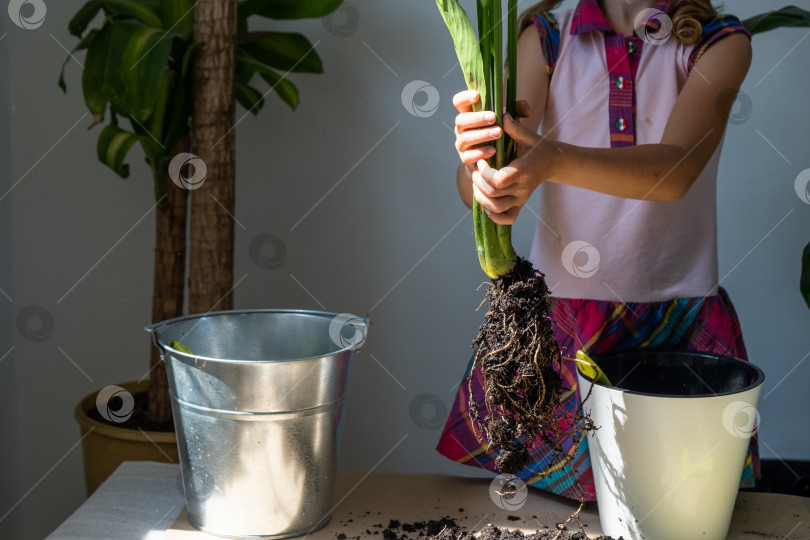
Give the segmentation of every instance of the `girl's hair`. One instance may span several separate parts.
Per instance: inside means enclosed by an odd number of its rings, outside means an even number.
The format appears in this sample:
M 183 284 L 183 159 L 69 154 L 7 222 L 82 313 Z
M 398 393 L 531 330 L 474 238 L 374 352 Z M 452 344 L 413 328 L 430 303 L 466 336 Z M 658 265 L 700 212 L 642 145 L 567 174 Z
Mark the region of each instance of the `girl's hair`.
M 679 0 L 669 14 L 672 20 L 672 32 L 676 39 L 684 45 L 692 45 L 698 42 L 704 25 L 712 21 L 718 16 L 718 12 L 713 6 L 710 0 Z M 520 32 L 532 24 L 531 18 L 554 9 L 560 4 L 563 0 L 542 0 L 522 13 L 520 18 L 519 27 Z

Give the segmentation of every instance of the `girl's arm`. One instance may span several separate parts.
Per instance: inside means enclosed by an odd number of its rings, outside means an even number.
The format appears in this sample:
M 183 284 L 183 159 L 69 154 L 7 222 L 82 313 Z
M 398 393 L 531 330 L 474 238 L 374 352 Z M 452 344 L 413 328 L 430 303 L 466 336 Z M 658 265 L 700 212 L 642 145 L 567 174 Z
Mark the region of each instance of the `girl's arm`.
M 456 147 L 462 162 L 457 171 L 457 185 L 460 196 L 465 205 L 471 208 L 474 194 L 472 175 L 478 161 L 492 157 L 495 152 L 492 145 L 475 148 L 479 144 L 497 140 L 502 134 L 501 129 L 496 126 L 492 127 L 495 121 L 495 115 L 490 111 L 472 113 L 472 105 L 480 99 L 476 91 L 464 91 L 455 95 L 453 102 L 459 113 L 455 120 Z M 549 81 L 549 77 L 545 68 L 546 62 L 540 46 L 540 35 L 533 24 L 524 30 L 518 40 L 518 71 L 516 95 L 518 100 L 518 114 L 521 118 L 521 125 L 536 132 L 540 124 L 545 107 Z
M 671 112 L 660 143 L 618 148 L 586 148 L 541 138 L 536 132 L 536 126 L 523 126 L 505 118 L 504 130 L 518 142 L 518 158 L 500 171 L 480 165 L 480 171 L 472 175 L 476 197 L 496 223 L 511 224 L 533 190 L 541 183 L 547 181 L 585 188 L 615 196 L 652 201 L 672 201 L 684 196 L 708 162 L 721 140 L 737 92 L 749 68 L 752 55 L 750 41 L 745 35 L 734 34 L 713 45 L 696 63 Z

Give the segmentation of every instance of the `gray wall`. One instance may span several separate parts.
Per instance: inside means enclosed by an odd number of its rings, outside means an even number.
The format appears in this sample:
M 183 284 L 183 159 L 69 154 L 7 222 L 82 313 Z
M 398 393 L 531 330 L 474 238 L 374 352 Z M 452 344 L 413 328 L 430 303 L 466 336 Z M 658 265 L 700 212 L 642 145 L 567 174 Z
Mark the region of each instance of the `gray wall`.
M 235 306 L 307 308 L 372 315 L 373 326 L 355 369 L 340 466 L 345 469 L 474 474 L 473 470 L 448 462 L 433 450 L 470 352 L 469 343 L 481 319 L 479 284 L 485 281 L 474 254 L 471 218 L 455 195 L 451 97 L 462 85 L 447 32 L 432 2 L 355 0 L 331 22 L 318 20 L 275 25 L 302 31 L 317 44 L 327 72 L 321 76 L 296 76 L 303 102 L 293 114 L 272 95 L 258 118 L 247 115 L 238 127 L 236 262 Z M 0 353 L 16 347 L 0 364 L 3 434 L 14 443 L 3 450 L 3 480 L 0 487 L 0 537 L 38 538 L 48 533 L 82 502 L 84 490 L 73 407 L 79 398 L 103 386 L 141 377 L 147 369 L 149 341 L 142 328 L 149 321 L 154 218 L 149 173 L 138 150 L 131 154 L 132 178 L 122 181 L 95 160 L 96 129 L 91 131 L 80 91 L 80 68 L 72 61 L 68 67 L 68 95 L 55 86 L 65 47 L 75 44 L 65 27 L 81 1 L 47 2 L 47 19 L 38 30 L 21 30 L 2 15 L 0 50 L 0 123 L 0 191 L 12 193 L 0 202 L 0 285 L 13 299 L 0 298 Z M 762 457 L 810 459 L 810 431 L 803 411 L 810 410 L 808 312 L 798 295 L 799 255 L 810 237 L 810 209 L 793 191 L 798 172 L 810 167 L 807 94 L 810 52 L 806 29 L 791 29 L 755 37 L 755 60 L 743 89 L 753 109 L 748 119 L 739 110 L 727 133 L 719 183 L 721 277 L 736 304 L 752 359 L 768 373 L 761 408 Z M 413 116 L 402 105 L 402 90 L 413 80 L 427 81 L 439 91 L 438 110 L 428 117 Z M 251 240 L 267 232 L 283 238 L 289 253 L 277 270 L 264 270 L 248 255 Z M 515 245 L 526 254 L 533 228 L 533 215 L 525 212 L 515 228 Z M 730 2 L 730 9 L 743 17 L 765 9 L 760 1 Z M 44 309 L 26 320 L 29 334 L 15 330 L 13 319 L 29 305 Z M 809 9 L 809 0 L 794 0 Z

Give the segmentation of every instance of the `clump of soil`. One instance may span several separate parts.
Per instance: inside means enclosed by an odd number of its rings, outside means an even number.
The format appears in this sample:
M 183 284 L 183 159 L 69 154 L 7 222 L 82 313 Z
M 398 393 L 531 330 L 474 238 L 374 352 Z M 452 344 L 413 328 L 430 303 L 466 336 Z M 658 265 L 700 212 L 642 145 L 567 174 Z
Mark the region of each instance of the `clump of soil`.
M 561 445 L 569 437 L 576 445 L 593 425 L 580 411 L 568 412 L 559 406 L 566 389 L 559 373 L 562 356 L 553 334 L 548 300 L 549 292 L 544 275 L 523 258 L 519 258 L 510 275 L 494 280 L 485 297 L 489 308 L 472 346 L 478 351 L 475 361 L 483 367 L 486 414 L 482 416 L 470 390 L 469 409 L 472 419 L 484 432 L 487 442 L 500 448 L 495 464 L 502 473 L 515 475 L 525 468 L 529 461 L 529 452 L 538 439 L 556 452 L 552 465 L 560 460 L 571 460 Z M 543 471 L 531 471 L 539 475 Z
M 539 531 L 532 534 L 526 535 L 520 530 L 511 531 L 506 529 L 500 529 L 490 524 L 488 525 L 478 533 L 470 533 L 449 527 L 444 529 L 437 535 L 430 536 L 420 535 L 417 540 L 589 540 L 585 532 L 571 532 L 560 530 Z M 599 536 L 594 540 L 614 540 L 612 537 L 604 536 Z M 618 540 L 624 540 L 621 536 Z

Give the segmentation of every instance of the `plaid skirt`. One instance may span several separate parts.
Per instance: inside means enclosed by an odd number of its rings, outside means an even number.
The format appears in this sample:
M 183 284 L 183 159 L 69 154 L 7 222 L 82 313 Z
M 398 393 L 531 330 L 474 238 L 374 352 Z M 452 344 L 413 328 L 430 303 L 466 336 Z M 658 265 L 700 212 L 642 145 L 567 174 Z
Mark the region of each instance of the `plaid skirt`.
M 680 298 L 662 302 L 634 303 L 558 298 L 550 298 L 554 334 L 563 356 L 573 357 L 579 348 L 592 355 L 648 348 L 721 354 L 748 360 L 738 318 L 726 291 L 720 288 L 717 295 L 708 297 Z M 479 361 L 469 386 L 467 382 L 473 363 L 471 358 L 437 446 L 439 453 L 456 462 L 496 472 L 495 463 L 498 447 L 482 444 L 477 440 L 468 409 L 470 386 L 476 403 L 482 404 L 484 399 L 483 377 Z M 569 466 L 557 459 L 552 471 L 546 471 L 543 477 L 531 471 L 544 471 L 554 456 L 553 451 L 538 441 L 531 450 L 529 465 L 517 476 L 527 484 L 576 500 L 582 495 Z M 570 439 L 562 444 L 564 449 L 572 457 L 571 461 L 587 500 L 595 500 L 595 489 L 586 437 L 575 448 Z M 570 411 L 579 406 L 575 362 L 563 359 L 561 373 L 566 388 L 561 405 Z M 760 475 L 757 434 L 750 441 L 740 487 L 752 487 Z

